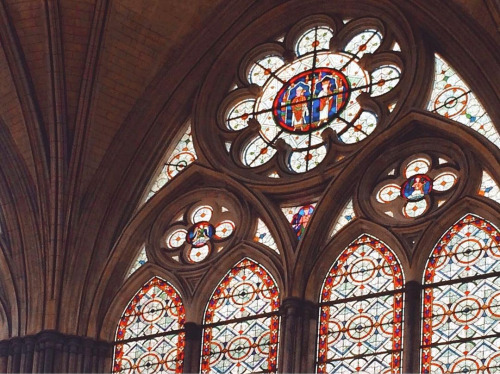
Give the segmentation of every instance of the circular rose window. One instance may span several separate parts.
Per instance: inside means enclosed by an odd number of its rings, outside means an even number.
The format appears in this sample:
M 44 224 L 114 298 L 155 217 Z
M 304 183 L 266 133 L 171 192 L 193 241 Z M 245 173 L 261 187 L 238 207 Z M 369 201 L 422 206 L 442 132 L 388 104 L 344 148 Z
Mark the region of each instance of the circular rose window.
M 398 83 L 401 77 L 401 68 L 394 64 L 395 59 L 386 57 L 399 52 L 381 50 L 384 35 L 376 29 L 359 28 L 346 34 L 326 26 L 317 26 L 298 35 L 288 36 L 284 39 L 296 39 L 293 58 L 283 56 L 284 48 L 277 42 L 267 54 L 261 48 L 254 58 L 247 63 L 244 71 L 246 83 L 254 88 L 242 87 L 231 92 L 221 108 L 225 129 L 231 131 L 225 133 L 227 150 L 245 166 L 255 168 L 271 177 L 283 176 L 282 171 L 300 173 L 313 169 L 323 161 L 334 145 L 339 153 L 343 144 L 347 145 L 359 142 L 370 136 L 379 123 L 380 115 L 374 108 L 384 106 L 394 108 L 396 94 L 384 95 L 395 89 L 399 91 Z M 383 52 L 384 56 L 372 60 L 371 64 L 361 63 L 362 57 L 369 54 L 377 55 Z M 333 43 L 344 46 L 333 51 L 329 47 Z M 230 132 L 241 132 L 240 136 L 234 142 L 235 136 Z

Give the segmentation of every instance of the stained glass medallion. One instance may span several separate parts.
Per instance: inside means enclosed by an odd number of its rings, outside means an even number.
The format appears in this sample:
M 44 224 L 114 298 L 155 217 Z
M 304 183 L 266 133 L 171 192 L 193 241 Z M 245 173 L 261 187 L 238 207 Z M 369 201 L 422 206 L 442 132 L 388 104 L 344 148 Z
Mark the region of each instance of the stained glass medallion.
M 451 227 L 441 238 L 434 248 L 428 261 L 423 280 L 424 286 L 422 294 L 423 299 L 421 359 L 422 373 L 442 372 L 447 373 L 497 373 L 500 369 L 500 275 L 500 234 L 497 228 L 485 220 L 472 214 L 468 214 Z
M 347 104 L 350 89 L 348 81 L 344 74 L 336 70 L 328 68 L 317 68 L 299 74 L 290 79 L 281 89 L 276 96 L 273 105 L 273 113 L 275 122 L 282 128 L 290 132 L 307 133 L 322 128 L 330 123 L 333 119 L 337 117 Z
M 387 174 L 388 178 L 376 187 L 376 203 L 384 205 L 385 214 L 391 217 L 400 217 L 408 219 L 419 217 L 431 209 L 434 203 L 439 208 L 453 192 L 458 180 L 458 173 L 453 166 L 447 165 L 441 167 L 439 162 L 435 162 L 430 156 L 424 155 L 411 157 L 400 164 L 401 172 L 396 176 L 396 169 L 392 169 L 390 173 Z M 434 197 L 439 201 L 434 201 Z
M 231 239 L 237 226 L 232 219 L 234 214 L 227 208 L 218 205 L 216 209 L 209 205 L 200 205 L 191 208 L 191 212 L 188 223 L 182 220 L 173 223 L 167 230 L 164 236 L 164 244 L 170 257 L 176 261 L 191 264 L 202 262 L 222 250 L 227 240 Z
M 244 259 L 229 271 L 215 290 L 207 306 L 204 318 L 203 338 L 201 368 L 201 373 L 276 373 L 279 335 L 279 318 L 277 314 L 280 304 L 279 291 L 274 280 L 262 266 L 249 259 Z
M 250 98 L 239 98 L 225 110 L 225 127 L 233 131 L 243 131 L 251 122 L 260 128 L 259 134 L 248 139 L 242 147 L 241 156 L 244 166 L 257 167 L 270 161 L 277 152 L 276 143 L 282 139 L 291 149 L 287 162 L 289 171 L 302 173 L 317 167 L 328 153 L 327 137 L 322 132 L 328 128 L 334 131 L 341 143 L 350 144 L 363 140 L 373 132 L 378 122 L 377 116 L 359 103 L 358 98 L 362 92 L 372 96 L 380 96 L 392 90 L 400 80 L 401 69 L 394 65 L 382 65 L 370 72 L 360 67 L 359 60 L 365 53 L 376 53 L 383 37 L 377 30 L 364 30 L 353 36 L 342 51 L 335 53 L 329 51 L 330 39 L 335 36 L 333 30 L 325 26 L 318 26 L 306 31 L 298 39 L 295 47 L 296 59 L 288 63 L 274 52 L 251 63 L 248 69 L 248 81 L 261 87 L 261 92 L 258 96 Z
M 178 291 L 165 281 L 156 276 L 143 286 L 132 299 L 122 315 L 117 331 L 114 352 L 113 373 L 129 373 L 133 372 L 146 373 L 160 372 L 169 373 L 183 373 L 185 334 L 183 330 L 185 321 L 185 311 Z
M 401 373 L 402 340 L 403 336 L 403 295 L 401 291 L 404 284 L 404 277 L 397 257 L 385 244 L 368 235 L 362 235 L 345 249 L 333 264 L 325 280 L 321 291 L 320 306 L 317 369 L 317 373 Z

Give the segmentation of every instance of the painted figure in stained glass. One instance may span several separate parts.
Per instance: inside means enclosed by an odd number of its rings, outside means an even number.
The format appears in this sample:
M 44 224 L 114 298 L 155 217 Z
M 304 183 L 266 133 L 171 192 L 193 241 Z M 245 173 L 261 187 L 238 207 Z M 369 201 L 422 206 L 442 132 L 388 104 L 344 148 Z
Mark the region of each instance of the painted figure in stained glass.
M 339 112 L 344 108 L 347 103 L 349 92 L 343 88 L 349 88 L 347 79 L 342 73 L 336 70 L 327 68 L 318 68 L 318 69 L 307 71 L 297 75 L 290 79 L 282 88 L 278 93 L 274 101 L 273 110 L 275 120 L 279 126 L 288 131 L 305 133 L 325 126 L 338 116 Z
M 401 189 L 401 193 L 404 198 L 410 201 L 418 201 L 423 199 L 427 195 L 431 192 L 432 188 L 432 180 L 426 175 L 422 174 L 418 174 L 409 178 L 403 185 Z
M 190 244 L 196 248 L 200 247 L 204 245 L 213 237 L 215 230 L 213 225 L 206 221 L 202 221 L 197 223 L 191 227 L 188 231 L 186 235 L 186 242 Z
M 299 210 L 293 217 L 291 222 L 293 229 L 296 234 L 298 239 L 301 239 L 307 227 L 309 221 L 314 210 L 314 206 L 310 205 L 306 205 Z

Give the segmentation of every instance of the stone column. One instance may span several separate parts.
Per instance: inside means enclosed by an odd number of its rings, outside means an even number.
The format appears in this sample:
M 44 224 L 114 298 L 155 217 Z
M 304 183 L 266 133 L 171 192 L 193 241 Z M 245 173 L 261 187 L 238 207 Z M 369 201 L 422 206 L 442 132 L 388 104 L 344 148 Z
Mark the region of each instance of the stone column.
M 419 364 L 419 357 L 421 334 L 421 284 L 416 281 L 408 281 L 405 286 L 406 291 L 404 309 L 404 327 L 403 350 L 403 373 L 417 373 L 420 371 Z
M 184 373 L 198 373 L 200 366 L 201 349 L 202 339 L 202 327 L 196 323 L 188 322 L 184 324 L 185 330 L 185 344 L 184 355 L 185 359 L 184 364 Z
M 297 298 L 289 298 L 284 300 L 280 309 L 280 313 L 282 317 L 281 326 L 281 338 L 279 351 L 281 352 L 280 365 L 280 372 L 286 373 L 301 372 L 314 372 L 315 337 L 316 335 L 317 307 L 309 301 Z

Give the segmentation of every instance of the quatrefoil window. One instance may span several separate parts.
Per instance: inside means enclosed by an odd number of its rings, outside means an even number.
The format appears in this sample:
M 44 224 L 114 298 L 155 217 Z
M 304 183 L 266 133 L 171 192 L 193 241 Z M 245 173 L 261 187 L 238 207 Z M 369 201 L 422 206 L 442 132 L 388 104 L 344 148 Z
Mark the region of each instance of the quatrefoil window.
M 233 234 L 236 227 L 234 222 L 226 217 L 231 213 L 225 208 L 216 209 L 209 205 L 202 205 L 192 209 L 192 213 L 188 218 L 187 222 L 177 222 L 172 225 L 165 236 L 165 242 L 167 249 L 175 260 L 190 263 L 197 263 L 206 259 L 214 253 L 223 249 L 223 242 L 229 239 Z
M 390 177 L 380 184 L 383 185 L 377 189 L 376 199 L 378 203 L 386 205 L 386 214 L 392 217 L 401 216 L 408 219 L 418 217 L 427 212 L 434 202 L 438 207 L 442 205 L 453 191 L 458 179 L 457 175 L 457 171 L 444 160 L 440 159 L 437 163 L 439 165 L 433 165 L 434 161 L 426 155 L 418 157 L 412 157 L 403 162 L 400 167 L 401 172 L 396 176 L 396 168 L 389 173 Z

